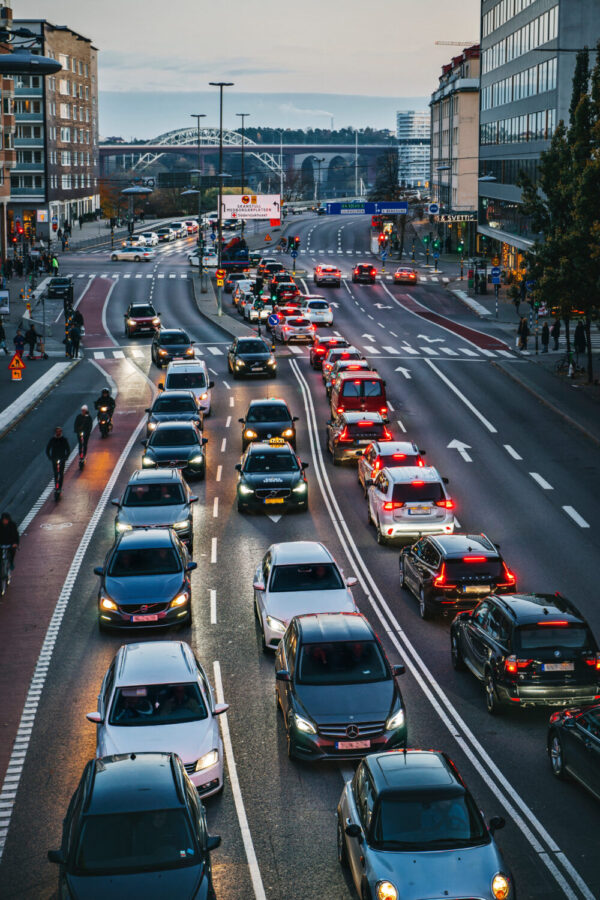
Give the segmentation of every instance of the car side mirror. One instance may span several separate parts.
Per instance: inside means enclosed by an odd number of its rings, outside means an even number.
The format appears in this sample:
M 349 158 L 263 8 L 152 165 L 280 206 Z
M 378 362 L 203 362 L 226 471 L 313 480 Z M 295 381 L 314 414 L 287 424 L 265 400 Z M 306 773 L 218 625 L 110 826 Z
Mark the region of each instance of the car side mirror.
M 264 591 L 265 589 L 265 585 L 263 581 L 254 581 L 253 586 L 254 590 L 260 591 Z
M 229 708 L 229 704 L 225 703 L 216 704 L 214 710 L 214 716 L 221 715 L 227 712 Z
M 48 861 L 57 864 L 61 865 L 65 864 L 66 860 L 62 850 L 49 850 L 47 854 Z
M 207 851 L 211 852 L 217 849 L 221 844 L 221 836 L 216 835 L 212 836 L 210 834 L 207 838 L 206 847 Z
M 501 549 L 501 545 L 497 543 L 496 543 L 493 545 L 497 548 L 496 549 L 500 550 Z
M 504 828 L 506 823 L 504 818 L 500 816 L 495 816 L 490 819 L 488 828 L 489 832 L 493 834 L 498 830 Z
M 200 499 L 199 498 L 197 495 L 193 495 L 189 497 L 189 502 L 191 503 L 196 502 Z
M 245 424 L 245 420 L 244 418 L 240 418 L 238 419 L 239 423 L 244 424 Z
M 164 391 L 165 389 L 164 382 L 159 382 L 157 387 L 159 391 Z
M 96 576 L 102 577 L 104 573 L 104 569 L 102 567 L 98 566 L 94 567 L 93 571 Z
M 151 412 L 151 408 L 145 408 L 144 412 L 149 413 Z
M 362 831 L 360 826 L 356 823 L 352 823 L 345 826 L 345 832 L 348 837 L 355 838 L 361 841 L 362 837 Z
M 404 664 L 396 664 L 392 666 L 392 671 L 394 678 L 405 674 L 406 670 Z
M 290 682 L 291 680 L 290 674 L 288 670 L 283 669 L 276 671 L 276 681 L 285 682 Z
M 293 416 L 292 419 L 293 422 L 295 422 L 299 420 L 299 417 L 297 416 Z
M 305 470 L 310 467 L 308 462 L 303 462 L 302 465 L 302 469 Z
M 208 442 L 208 438 L 203 437 L 202 440 L 202 445 L 206 445 Z
M 448 485 L 449 483 L 449 479 L 445 477 L 443 477 L 442 480 L 445 485 Z
M 423 455 L 426 455 L 427 451 L 424 449 L 419 449 L 419 453 Z
M 214 380 L 210 380 L 212 381 L 209 381 L 208 388 L 210 389 L 214 388 Z
M 147 446 L 147 442 L 148 443 L 146 439 L 144 439 L 140 441 L 140 444 L 145 447 Z
M 120 506 L 120 502 L 119 498 L 112 498 L 110 502 L 111 502 L 111 504 L 118 507 Z
M 195 570 L 198 566 L 197 562 L 193 561 L 191 561 L 187 563 L 186 567 L 186 571 L 191 571 Z
M 95 724 L 102 724 L 103 720 L 102 716 L 99 712 L 95 711 L 96 712 L 91 712 L 86 714 L 86 718 L 91 722 Z
M 235 465 L 235 470 L 241 473 L 242 467 L 241 463 L 239 463 Z
M 351 587 L 355 586 L 358 582 L 357 578 L 352 576 L 351 577 L 347 577 L 345 580 L 346 586 Z

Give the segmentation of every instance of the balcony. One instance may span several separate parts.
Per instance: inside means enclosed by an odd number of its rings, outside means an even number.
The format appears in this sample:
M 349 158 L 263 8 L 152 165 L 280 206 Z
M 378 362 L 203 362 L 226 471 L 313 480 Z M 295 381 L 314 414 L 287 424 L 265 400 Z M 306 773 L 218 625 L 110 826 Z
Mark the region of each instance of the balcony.
M 34 138 L 21 138 L 14 135 L 14 149 L 35 148 L 43 148 L 44 144 L 44 137 Z
M 35 87 L 16 87 L 15 85 L 13 93 L 15 98 L 42 97 L 43 93 L 43 86 Z
M 12 187 L 11 185 L 10 193 L 11 199 L 26 199 L 40 201 L 44 201 L 45 199 L 44 188 L 24 187 Z
M 22 162 L 16 161 L 13 165 L 13 169 L 16 173 L 23 172 L 23 173 L 28 172 L 43 174 L 45 170 L 45 166 L 44 162 Z
M 16 124 L 27 124 L 32 123 L 39 124 L 43 123 L 44 117 L 43 112 L 33 113 L 23 113 L 15 111 L 14 116 Z

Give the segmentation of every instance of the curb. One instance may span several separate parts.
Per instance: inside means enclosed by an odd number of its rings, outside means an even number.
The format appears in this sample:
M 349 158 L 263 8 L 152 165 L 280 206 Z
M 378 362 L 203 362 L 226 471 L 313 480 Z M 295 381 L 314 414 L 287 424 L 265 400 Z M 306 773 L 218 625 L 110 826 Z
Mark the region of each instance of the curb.
M 30 411 L 42 401 L 79 363 L 83 361 L 84 357 L 79 357 L 71 362 L 68 367 L 63 370 L 47 387 L 42 393 L 37 396 L 33 401 L 0 432 L 0 440 L 4 438 L 12 429 L 28 415 Z
M 476 301 L 474 301 L 462 290 L 448 286 L 448 288 L 453 295 L 457 297 L 457 299 L 480 319 L 485 319 L 492 318 L 492 313 Z
M 570 425 L 579 431 L 596 445 L 600 446 L 600 439 L 595 435 L 536 390 L 513 373 L 496 362 L 490 361 L 491 365 L 503 373 L 514 382 L 523 388 L 540 402 L 559 416 Z
M 218 317 L 216 313 L 212 314 L 208 313 L 201 309 L 196 290 L 196 283 L 194 278 L 190 279 L 194 301 L 199 314 L 212 324 L 220 328 L 228 335 L 234 338 L 244 335 L 256 334 L 253 330 L 240 323 L 240 327 L 245 330 L 236 331 L 227 327 L 226 323 L 230 320 L 230 317 L 225 315 Z M 233 324 L 237 325 L 234 319 Z

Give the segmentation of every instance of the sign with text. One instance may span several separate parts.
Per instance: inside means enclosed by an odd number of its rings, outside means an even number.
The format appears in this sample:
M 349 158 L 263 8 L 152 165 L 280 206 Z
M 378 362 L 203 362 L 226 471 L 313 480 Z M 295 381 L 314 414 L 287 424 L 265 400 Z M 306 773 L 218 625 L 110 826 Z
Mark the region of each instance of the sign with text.
M 390 202 L 383 201 L 376 203 L 376 213 L 382 215 L 404 215 L 408 213 L 408 201 Z
M 376 204 L 373 202 L 357 202 L 349 201 L 347 202 L 330 202 L 326 204 L 328 215 L 348 215 L 367 214 L 372 215 L 376 214 Z
M 254 195 L 250 194 L 243 195 L 224 195 L 222 199 L 221 212 L 223 218 L 227 218 L 280 220 L 280 194 L 273 195 L 261 194 Z
M 443 222 L 459 222 L 476 221 L 477 218 L 476 213 L 460 213 L 458 214 L 441 214 L 436 217 L 438 221 Z
M 37 209 L 36 214 L 37 223 L 48 223 L 49 219 L 48 209 Z

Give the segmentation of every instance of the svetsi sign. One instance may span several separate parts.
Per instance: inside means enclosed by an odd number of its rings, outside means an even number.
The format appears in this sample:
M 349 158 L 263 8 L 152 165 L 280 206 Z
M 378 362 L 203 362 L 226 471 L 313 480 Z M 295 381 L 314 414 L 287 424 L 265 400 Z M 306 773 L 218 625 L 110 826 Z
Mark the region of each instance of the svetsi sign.
M 280 195 L 253 195 L 246 194 L 242 195 L 223 195 L 221 210 L 223 218 L 257 219 L 278 220 L 280 216 Z
M 438 221 L 443 222 L 459 222 L 476 221 L 477 217 L 475 213 L 458 213 L 456 214 L 441 214 L 436 217 Z

